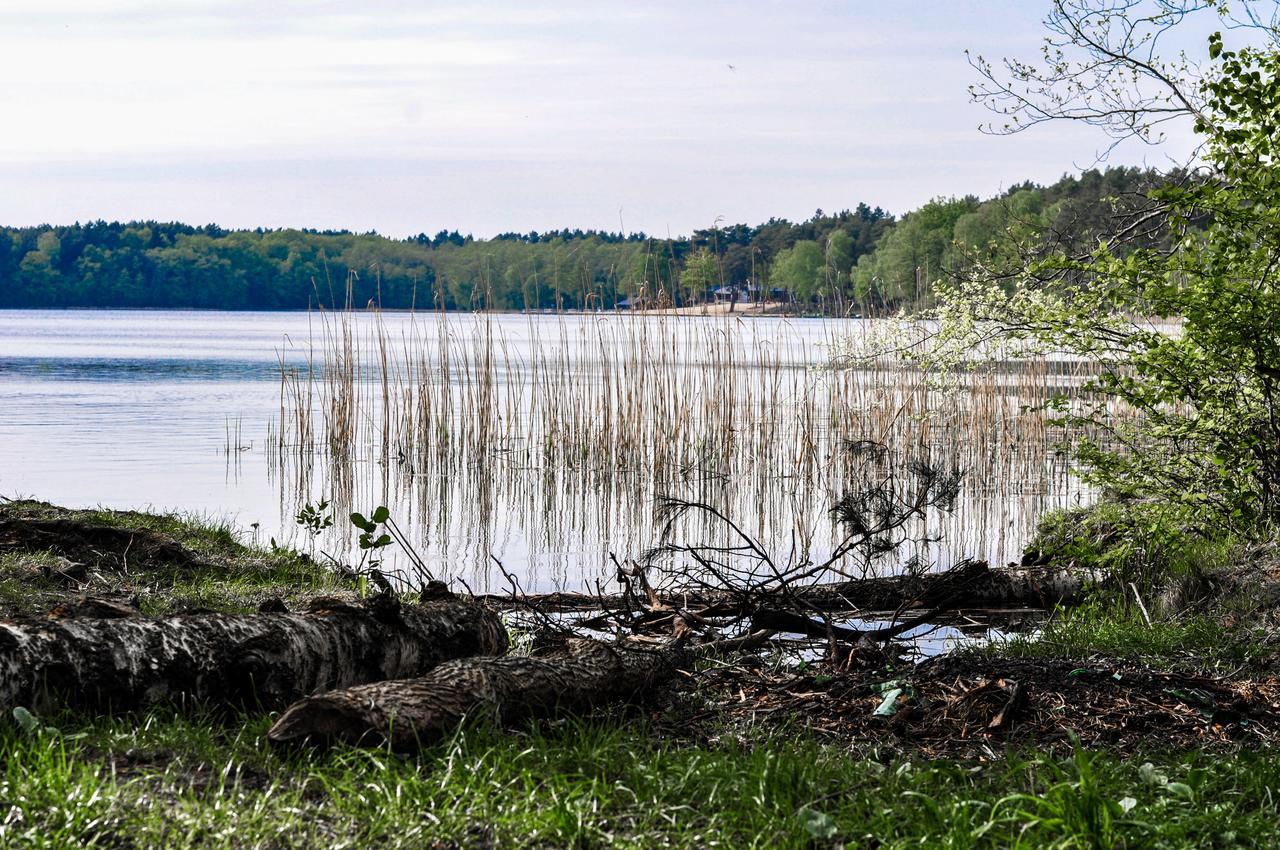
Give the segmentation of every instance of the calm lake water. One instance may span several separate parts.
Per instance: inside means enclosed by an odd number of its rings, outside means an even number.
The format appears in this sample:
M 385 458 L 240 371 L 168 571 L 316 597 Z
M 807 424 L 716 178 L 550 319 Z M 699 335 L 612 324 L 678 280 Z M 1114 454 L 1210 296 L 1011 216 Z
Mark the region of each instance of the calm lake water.
M 302 460 L 277 450 L 281 426 L 281 368 L 303 368 L 321 332 L 321 318 L 304 313 L 233 313 L 101 311 L 0 311 L 0 496 L 29 496 L 65 505 L 170 510 L 230 519 L 250 537 L 345 555 L 354 539 L 345 518 L 315 541 L 302 534 L 293 518 L 301 504 L 335 496 L 333 473 L 321 458 Z M 649 481 L 641 477 L 507 463 L 494 475 L 487 460 L 482 475 L 397 469 L 376 452 L 356 451 L 341 509 L 389 505 L 435 572 L 464 578 L 477 590 L 501 591 L 508 586 L 489 558 L 499 559 L 529 590 L 578 589 L 613 575 L 608 555 L 635 556 L 656 542 L 655 502 L 663 493 L 703 499 L 743 519 L 744 525 L 780 551 L 799 540 L 818 552 L 836 533 L 827 513 L 836 485 L 781 474 L 736 488 L 733 480 Z M 1036 515 L 1048 508 L 1073 504 L 1083 496 L 1069 476 L 1047 469 L 998 492 L 979 479 L 962 497 L 960 519 L 950 520 L 940 562 L 974 555 L 998 561 L 1016 558 Z M 730 332 L 776 347 L 781 370 L 804 370 L 825 360 L 824 342 L 859 322 L 751 318 Z M 486 332 L 500 334 L 509 353 L 503 368 L 517 373 L 533 361 L 531 345 L 543 326 L 587 330 L 597 321 L 638 322 L 640 318 L 499 315 L 487 319 Z M 412 318 L 394 314 L 381 317 L 388 336 L 404 340 Z M 572 359 L 572 369 L 591 370 L 592 363 Z M 357 326 L 375 320 L 356 315 Z

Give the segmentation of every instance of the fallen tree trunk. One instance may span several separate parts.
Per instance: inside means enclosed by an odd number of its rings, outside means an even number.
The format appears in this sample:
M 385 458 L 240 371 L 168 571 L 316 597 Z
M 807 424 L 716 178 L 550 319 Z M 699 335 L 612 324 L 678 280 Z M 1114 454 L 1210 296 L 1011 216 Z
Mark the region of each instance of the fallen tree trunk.
M 1076 601 L 1086 592 L 1102 583 L 1104 577 L 1096 571 L 1068 568 L 1039 567 L 991 569 L 985 561 L 976 560 L 955 566 L 946 572 L 868 578 L 795 589 L 793 595 L 816 607 L 828 610 L 846 610 L 852 606 L 866 610 L 895 610 L 906 607 L 932 607 L 944 604 L 951 608 L 1045 607 Z
M 890 640 L 919 626 L 934 620 L 947 606 L 941 606 L 884 627 L 857 629 L 833 623 L 828 624 L 808 617 L 798 612 L 777 608 L 761 608 L 752 615 L 751 626 L 752 631 L 772 631 L 799 634 L 807 637 L 823 639 L 830 637 L 847 642 L 856 642 L 860 640 Z
M 909 607 L 931 607 L 945 602 L 954 608 L 1039 608 L 1072 603 L 1103 582 L 1104 576 L 1097 571 L 1057 567 L 990 568 L 985 561 L 969 561 L 944 572 L 864 578 L 832 583 L 790 586 L 787 596 L 823 610 L 892 611 Z M 485 602 L 503 607 L 524 606 L 546 611 L 585 610 L 624 606 L 629 601 L 624 594 L 601 596 L 582 593 L 561 592 L 513 597 L 494 595 L 481 597 Z M 655 599 L 662 605 L 682 607 L 724 605 L 743 599 L 742 591 L 697 589 L 684 592 L 657 590 Z M 767 589 L 755 594 L 766 597 Z
M 466 718 L 485 714 L 506 721 L 547 715 L 559 711 L 578 711 L 607 702 L 631 699 L 673 676 L 686 655 L 679 647 L 649 651 L 615 648 L 591 640 L 574 640 L 565 654 L 543 658 L 472 658 L 449 662 L 416 679 L 373 683 L 306 698 L 288 708 L 267 734 L 272 745 L 327 745 L 339 742 L 365 746 L 391 745 L 395 750 L 408 751 L 433 741 L 457 727 Z
M 418 676 L 447 660 L 481 654 L 501 654 L 507 647 L 506 631 L 496 614 L 480 605 L 450 599 L 406 606 L 387 595 L 362 603 L 318 599 L 307 612 L 240 615 L 204 612 L 150 619 L 142 616 L 29 618 L 0 622 L 0 710 L 20 705 L 33 709 L 66 706 L 112 711 L 130 710 L 163 702 L 197 701 L 279 709 L 307 695 L 382 679 Z

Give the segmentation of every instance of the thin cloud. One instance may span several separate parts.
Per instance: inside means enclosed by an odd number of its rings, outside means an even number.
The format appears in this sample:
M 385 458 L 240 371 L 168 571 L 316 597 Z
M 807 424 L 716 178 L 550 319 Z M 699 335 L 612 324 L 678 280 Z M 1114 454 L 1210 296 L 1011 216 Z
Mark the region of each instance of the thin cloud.
M 18 1 L 0 9 L 0 73 L 11 82 L 0 95 L 10 132 L 0 136 L 0 169 L 8 190 L 0 200 L 0 222 L 11 224 L 104 217 L 215 220 L 226 226 L 345 226 L 397 234 L 456 227 L 478 233 L 570 226 L 614 228 L 622 206 L 629 226 L 660 233 L 704 226 L 716 216 L 747 222 L 871 202 L 900 212 L 939 194 L 991 192 L 1022 179 L 1052 179 L 1099 148 L 1098 139 L 1071 129 L 1012 139 L 988 139 L 975 130 L 984 115 L 967 104 L 965 47 L 996 55 L 1035 51 L 1041 10 L 1023 0 L 913 4 L 723 2 L 573 3 L 270 2 L 91 2 L 83 0 Z

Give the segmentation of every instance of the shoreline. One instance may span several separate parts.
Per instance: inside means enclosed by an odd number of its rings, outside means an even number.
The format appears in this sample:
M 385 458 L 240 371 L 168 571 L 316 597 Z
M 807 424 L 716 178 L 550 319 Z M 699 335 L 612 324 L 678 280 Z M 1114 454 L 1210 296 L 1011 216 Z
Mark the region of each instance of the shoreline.
M 346 307 L 331 309 L 323 307 L 276 309 L 226 309 L 202 307 L 118 306 L 92 306 L 0 307 L 0 314 L 27 313 L 64 313 L 81 312 L 104 313 L 182 313 L 205 314 L 281 314 L 320 313 L 446 315 L 580 315 L 601 316 L 606 315 L 741 316 L 775 318 L 857 319 L 863 316 L 836 316 L 812 312 L 787 310 L 788 305 L 782 302 L 755 302 L 747 304 L 730 305 L 726 303 L 701 304 L 682 307 L 663 307 L 636 309 L 614 309 L 586 310 L 574 309 L 552 310 L 454 310 L 391 308 Z

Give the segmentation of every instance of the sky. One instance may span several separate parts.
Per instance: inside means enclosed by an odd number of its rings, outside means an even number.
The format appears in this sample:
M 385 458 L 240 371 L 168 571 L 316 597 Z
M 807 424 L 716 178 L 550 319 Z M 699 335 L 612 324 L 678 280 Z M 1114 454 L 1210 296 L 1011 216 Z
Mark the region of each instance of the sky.
M 409 2 L 405 0 L 114 0 L 3 0 L 0 11 L 0 225 L 153 219 L 233 227 L 305 227 L 377 232 L 397 237 L 452 228 L 484 238 L 500 232 L 580 227 L 676 235 L 716 224 L 793 219 L 868 203 L 901 214 L 937 196 L 990 195 L 1028 179 L 1044 183 L 1093 164 L 1108 140 L 1086 127 L 1044 126 L 1014 137 L 991 137 L 977 130 L 988 114 L 968 99 L 967 86 L 977 80 L 964 54 L 1034 57 L 1048 0 L 927 0 L 816 2 Z M 1186 147 L 1176 137 L 1167 148 L 1130 145 L 1111 154 L 1110 163 L 1165 166 Z

